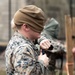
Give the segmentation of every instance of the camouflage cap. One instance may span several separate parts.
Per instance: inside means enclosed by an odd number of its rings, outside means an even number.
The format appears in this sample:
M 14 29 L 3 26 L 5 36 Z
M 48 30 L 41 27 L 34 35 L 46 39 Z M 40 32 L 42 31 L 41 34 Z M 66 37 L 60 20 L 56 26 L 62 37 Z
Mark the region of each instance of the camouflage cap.
M 34 5 L 28 5 L 24 7 L 25 8 L 20 9 L 15 13 L 14 18 L 14 23 L 17 25 L 28 24 L 31 29 L 36 32 L 41 32 L 42 31 L 46 21 L 46 17 L 43 11 L 38 7 Z

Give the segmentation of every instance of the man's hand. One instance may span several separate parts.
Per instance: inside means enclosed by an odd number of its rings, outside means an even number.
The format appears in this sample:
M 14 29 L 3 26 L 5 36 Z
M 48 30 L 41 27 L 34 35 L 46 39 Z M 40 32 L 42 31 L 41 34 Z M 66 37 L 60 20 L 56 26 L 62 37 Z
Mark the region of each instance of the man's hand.
M 41 48 L 46 50 L 49 49 L 49 48 L 51 45 L 50 41 L 48 39 L 44 39 L 46 40 L 42 40 L 40 43 L 40 46 Z
M 41 61 L 41 60 L 45 63 L 43 65 L 46 67 L 49 63 L 49 59 L 45 53 L 43 56 L 42 52 L 38 57 L 38 60 Z

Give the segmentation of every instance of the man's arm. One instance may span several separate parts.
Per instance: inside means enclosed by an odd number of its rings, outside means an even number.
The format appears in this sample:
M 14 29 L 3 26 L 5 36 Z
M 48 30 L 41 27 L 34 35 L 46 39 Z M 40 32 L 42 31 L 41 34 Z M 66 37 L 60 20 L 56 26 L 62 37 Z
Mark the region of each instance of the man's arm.
M 45 60 L 43 57 L 44 60 L 42 60 L 42 58 L 39 59 L 39 62 L 37 58 L 38 56 L 36 57 L 36 55 L 34 55 L 34 51 L 32 47 L 27 45 L 24 46 L 22 46 L 17 49 L 14 53 L 15 58 L 14 65 L 15 71 L 17 74 L 21 74 L 28 75 L 35 73 L 35 74 L 39 75 L 40 74 L 41 75 L 42 72 L 42 67 L 43 67 L 45 67 L 44 62 L 45 61 L 46 61 L 47 58 L 48 61 L 48 58 L 44 56 L 45 58 Z M 41 68 L 41 64 L 42 66 Z M 40 56 L 39 57 L 42 57 Z M 38 71 L 38 74 L 37 73 Z

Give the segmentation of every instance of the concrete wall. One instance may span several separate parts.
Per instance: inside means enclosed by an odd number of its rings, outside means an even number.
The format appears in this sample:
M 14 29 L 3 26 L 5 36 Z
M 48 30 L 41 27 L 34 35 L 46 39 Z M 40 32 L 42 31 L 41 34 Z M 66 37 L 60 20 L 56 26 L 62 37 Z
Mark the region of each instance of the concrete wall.
M 9 0 L 0 0 L 0 43 L 3 42 L 8 42 L 9 38 L 9 6 L 8 8 L 9 4 Z M 19 8 L 24 6 L 25 4 L 25 0 L 11 0 L 11 19 L 12 19 L 14 14 Z M 11 33 L 11 35 L 12 35 L 12 34 Z

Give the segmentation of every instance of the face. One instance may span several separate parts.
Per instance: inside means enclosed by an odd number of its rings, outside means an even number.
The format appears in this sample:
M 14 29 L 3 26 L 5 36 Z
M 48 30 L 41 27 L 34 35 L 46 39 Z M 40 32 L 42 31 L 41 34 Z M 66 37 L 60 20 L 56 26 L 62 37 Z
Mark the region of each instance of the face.
M 30 29 L 29 31 L 29 35 L 32 41 L 33 40 L 34 41 L 36 39 L 40 38 L 40 33 L 34 31 Z
M 28 25 L 24 24 L 21 26 L 21 32 L 24 36 L 33 41 L 34 41 L 39 38 L 40 38 L 40 33 L 33 31 Z

